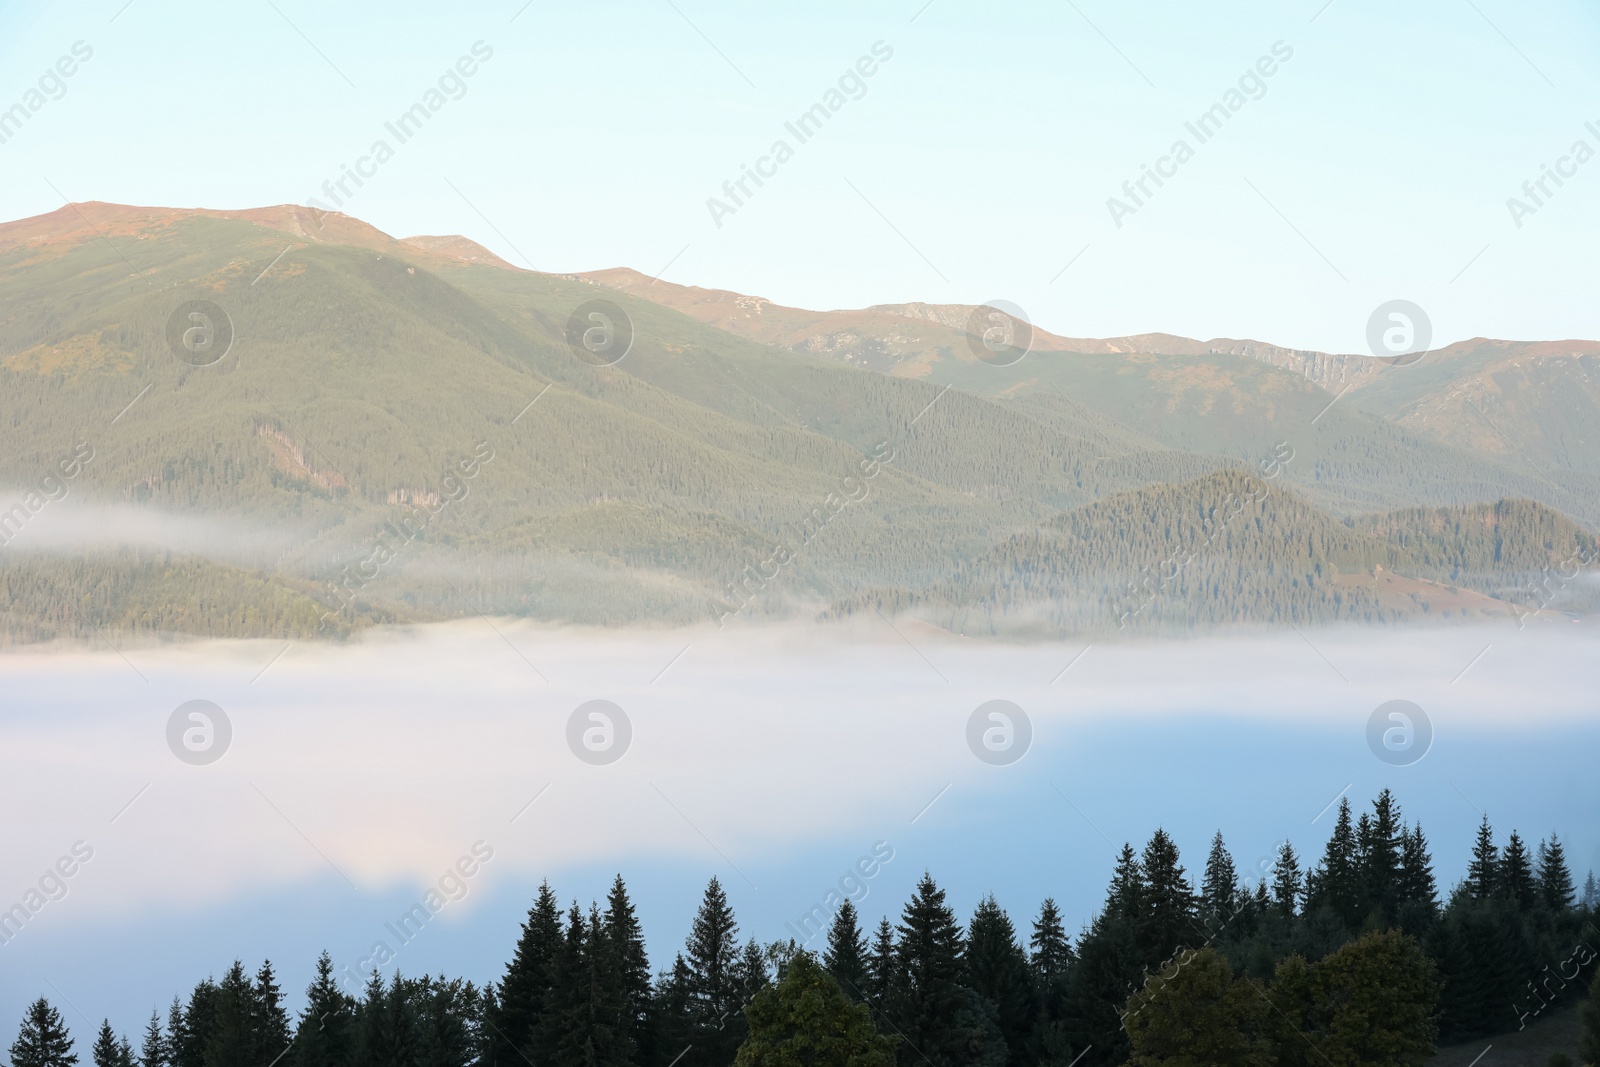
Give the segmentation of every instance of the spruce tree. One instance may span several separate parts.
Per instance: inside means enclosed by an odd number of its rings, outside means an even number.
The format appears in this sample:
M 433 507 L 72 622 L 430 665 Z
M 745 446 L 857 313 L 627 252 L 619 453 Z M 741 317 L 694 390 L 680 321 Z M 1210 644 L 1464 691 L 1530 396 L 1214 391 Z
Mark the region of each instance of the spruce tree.
M 554 892 L 546 880 L 541 886 L 521 930 L 518 942 L 497 990 L 493 1014 L 489 1019 L 489 1061 L 484 1067 L 525 1067 L 524 1051 L 532 1046 L 535 1025 L 550 989 L 552 964 L 562 937 L 560 908 Z M 546 1050 L 535 1049 L 537 1055 Z
M 867 999 L 867 966 L 868 944 L 860 928 L 858 913 L 852 900 L 846 898 L 835 913 L 828 932 L 826 948 L 821 963 L 850 999 L 859 1002 Z
M 1487 900 L 1500 889 L 1500 863 L 1499 852 L 1493 841 L 1493 833 L 1488 818 L 1484 814 L 1477 833 L 1468 870 L 1467 883 L 1474 899 Z
M 1018 943 L 1013 923 L 991 894 L 981 900 L 968 927 L 963 955 L 963 983 L 993 1005 L 1002 1037 L 1010 1054 L 1010 1063 L 1021 1064 L 1026 1057 L 1034 1023 L 1036 994 L 1026 955 Z
M 742 1008 L 737 969 L 739 954 L 738 927 L 724 891 L 716 877 L 711 877 L 686 942 L 684 958 L 688 968 L 690 1012 L 695 1048 L 684 1061 L 685 1067 L 696 1067 L 703 1064 L 721 1067 L 731 1061 L 741 1036 L 736 1016 Z
M 1359 866 L 1359 847 L 1354 829 L 1348 798 L 1341 797 L 1335 824 L 1321 861 L 1307 878 L 1306 913 L 1325 912 L 1349 934 L 1358 927 L 1364 908 L 1362 873 Z
M 135 1060 L 132 1046 L 126 1035 L 121 1035 L 118 1040 L 117 1051 L 117 1059 L 118 1067 L 134 1067 Z
M 417 1067 L 418 1030 L 416 1014 L 410 1000 L 408 986 L 397 973 L 386 988 L 375 970 L 366 987 L 364 997 L 357 1014 L 356 1067 Z
M 102 1023 L 91 1049 L 92 1061 L 96 1067 L 120 1067 L 120 1046 L 107 1018 Z
M 207 1053 L 216 1025 L 220 990 L 215 982 L 208 978 L 196 984 L 184 1009 L 181 1027 L 169 1027 L 169 1046 L 175 1067 L 207 1067 Z
M 256 974 L 251 1002 L 253 1062 L 262 1066 L 276 1062 L 289 1045 L 290 1033 L 287 1015 L 283 1007 L 281 990 L 277 983 L 270 961 L 264 961 Z
M 1219 829 L 1213 837 L 1204 872 L 1200 900 L 1200 916 L 1204 923 L 1207 939 L 1218 936 L 1234 917 L 1238 877 L 1234 863 Z
M 1273 868 L 1272 883 L 1273 901 L 1281 915 L 1287 919 L 1296 915 L 1296 906 L 1303 893 L 1303 880 L 1297 856 L 1290 842 L 1286 840 L 1280 846 Z
M 891 989 L 888 1015 L 894 1029 L 904 1037 L 899 1060 L 904 1067 L 926 1061 L 934 1067 L 955 1067 L 968 1064 L 1003 1064 L 1008 1053 L 992 1008 L 985 1014 L 982 1000 L 961 985 L 964 938 L 943 892 L 925 871 L 903 912 L 896 942 L 896 981 Z
M 1531 911 L 1539 895 L 1535 880 L 1532 860 L 1524 842 L 1514 829 L 1509 836 L 1507 845 L 1503 853 L 1500 867 L 1501 887 L 1515 905 L 1519 912 L 1525 914 Z
M 1145 891 L 1144 878 L 1137 854 L 1130 843 L 1125 842 L 1116 861 L 1105 907 L 1105 914 L 1130 922 L 1137 922 L 1145 912 Z
M 622 878 L 618 873 L 607 896 L 607 906 L 603 921 L 604 932 L 615 955 L 624 1019 L 623 1026 L 638 1063 L 650 1063 L 654 1053 L 650 1015 L 652 996 L 650 969 L 641 925 Z
M 895 948 L 893 930 L 889 920 L 885 915 L 880 921 L 871 944 L 867 959 L 867 1001 L 880 1025 L 887 1027 L 887 1022 L 882 1013 L 886 1010 L 891 990 L 895 984 L 897 973 L 897 956 Z
M 293 1057 L 297 1067 L 351 1067 L 354 1055 L 356 1038 L 356 1004 L 336 985 L 330 955 L 324 950 L 317 960 L 314 978 L 306 990 L 306 1007 L 299 1019 L 296 1030 Z
M 1205 936 L 1196 919 L 1196 898 L 1179 860 L 1179 853 L 1176 845 L 1164 829 L 1157 828 L 1143 851 L 1139 865 L 1143 880 L 1144 908 L 1135 929 L 1145 966 L 1154 968 L 1173 955 L 1181 946 L 1201 944 Z
M 1537 852 L 1537 878 L 1539 895 L 1545 907 L 1554 914 L 1562 914 L 1573 906 L 1575 896 L 1573 880 L 1564 855 L 1564 849 L 1558 837 L 1552 832 L 1549 839 L 1540 841 Z
M 1419 823 L 1401 834 L 1400 871 L 1397 884 L 1399 903 L 1398 918 L 1402 929 L 1415 935 L 1423 934 L 1438 916 L 1438 901 L 1436 884 L 1429 847 Z
M 205 1067 L 237 1067 L 255 1062 L 256 1047 L 254 1017 L 256 1002 L 254 987 L 240 960 L 235 960 L 218 984 L 211 1032 L 205 1050 Z
M 1386 924 L 1395 920 L 1399 903 L 1403 843 L 1401 837 L 1404 827 L 1401 820 L 1399 807 L 1389 789 L 1384 788 L 1374 802 L 1372 818 L 1366 824 L 1365 838 L 1361 843 L 1361 877 L 1365 898 L 1365 910 L 1374 911 Z
M 159 1013 L 153 1009 L 142 1040 L 140 1052 L 137 1062 L 139 1067 L 168 1067 L 167 1041 L 163 1032 Z
M 1042 1065 L 1069 1062 L 1070 1039 L 1067 1030 L 1069 982 L 1074 956 L 1058 907 L 1052 898 L 1046 898 L 1033 925 L 1028 962 L 1036 994 L 1036 1020 L 1029 1046 L 1031 1062 Z
M 9 1053 L 12 1067 L 73 1067 L 78 1061 L 77 1055 L 72 1051 L 73 1041 L 59 1013 L 42 996 L 26 1009 L 17 1037 L 10 1047 Z
M 167 1020 L 167 1028 L 164 1049 L 167 1067 L 180 1067 L 179 1051 L 184 1041 L 184 1010 L 179 997 L 175 994 L 169 1006 Z
M 1587 874 L 1582 894 L 1582 905 L 1586 911 L 1593 912 L 1600 908 L 1600 883 L 1597 882 L 1592 868 Z

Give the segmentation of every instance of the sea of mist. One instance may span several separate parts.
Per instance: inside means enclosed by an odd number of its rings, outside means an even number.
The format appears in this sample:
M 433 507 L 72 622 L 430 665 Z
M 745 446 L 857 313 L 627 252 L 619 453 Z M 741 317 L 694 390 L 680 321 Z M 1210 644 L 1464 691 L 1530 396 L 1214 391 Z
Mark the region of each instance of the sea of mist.
M 615 632 L 485 620 L 371 633 L 351 643 L 211 642 L 136 648 L 32 648 L 0 654 L 1 909 L 22 898 L 75 845 L 93 854 L 0 950 L 0 1028 L 41 993 L 60 1003 L 81 1041 L 103 1016 L 134 1036 L 149 1012 L 240 957 L 252 968 L 271 957 L 294 1007 L 322 948 L 351 976 L 385 943 L 382 969 L 497 978 L 540 879 L 587 906 L 620 870 L 635 895 L 656 967 L 670 965 L 708 877 L 726 886 L 745 935 L 769 940 L 807 934 L 799 920 L 835 890 L 853 894 L 868 922 L 897 911 L 923 870 L 932 871 L 964 915 L 990 890 L 1024 927 L 1046 895 L 1057 898 L 1075 930 L 1101 901 L 1116 847 L 1167 827 L 1196 877 L 1212 832 L 1221 828 L 1242 874 L 1256 869 L 1287 838 L 1309 865 L 1322 850 L 1341 794 L 1360 807 L 1385 786 L 1429 833 L 1443 892 L 1461 875 L 1480 814 L 1532 841 L 1559 830 L 1578 878 L 1600 866 L 1600 639 L 1587 624 L 1287 631 L 1156 642 L 982 643 L 879 618 L 852 627 L 766 626 Z M 1434 735 L 1426 755 L 1406 766 L 1383 762 L 1368 745 L 1368 721 L 1377 705 L 1399 698 L 1422 707 Z M 985 764 L 968 746 L 968 720 L 980 703 L 1013 700 L 1031 721 L 1032 746 L 1011 765 Z M 189 765 L 168 748 L 168 723 L 178 705 L 202 698 L 224 709 L 233 733 L 225 754 L 211 765 Z M 568 720 L 579 705 L 600 698 L 624 708 L 633 732 L 626 754 L 606 766 L 583 762 L 568 745 Z M 403 941 L 393 925 L 466 856 L 490 850 L 471 876 L 446 882 L 443 907 Z M 869 879 L 849 874 L 861 857 L 888 854 Z

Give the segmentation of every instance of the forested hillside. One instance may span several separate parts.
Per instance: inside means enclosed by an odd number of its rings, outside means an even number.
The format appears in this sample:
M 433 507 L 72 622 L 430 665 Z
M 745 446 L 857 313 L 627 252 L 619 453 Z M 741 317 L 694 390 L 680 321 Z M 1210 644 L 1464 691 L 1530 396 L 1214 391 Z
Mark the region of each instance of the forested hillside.
M 105 1020 L 94 1038 L 71 1035 L 58 1010 L 41 996 L 26 1013 L 11 1049 L 12 1067 L 70 1067 L 83 1054 L 101 1067 L 571 1067 L 704 1067 L 848 1064 L 857 1067 L 1012 1067 L 1355 1064 L 1422 1065 L 1442 1040 L 1496 1036 L 1585 1000 L 1586 1034 L 1566 1053 L 1592 1065 L 1600 1058 L 1600 978 L 1595 977 L 1600 889 L 1591 872 L 1579 890 L 1554 834 L 1531 847 L 1514 831 L 1500 845 L 1485 818 L 1465 877 L 1447 890 L 1438 883 L 1422 826 L 1408 823 L 1387 789 L 1358 818 L 1343 799 L 1322 857 L 1307 866 L 1286 841 L 1253 866 L 1239 867 L 1218 832 L 1196 877 L 1188 873 L 1172 837 L 1158 828 L 1141 851 L 1123 846 L 1102 908 L 1074 937 L 1050 898 L 1021 926 L 990 895 L 963 926 L 932 876 L 925 873 L 898 916 L 865 924 L 853 901 L 838 897 L 765 943 L 741 930 L 723 888 L 712 878 L 681 951 L 652 965 L 630 893 L 619 875 L 603 904 L 564 904 L 548 882 L 540 888 L 501 974 L 471 978 L 380 973 L 388 958 L 339 964 L 324 953 L 297 1014 L 286 1002 L 270 961 L 250 972 L 240 960 L 153 1011 L 141 1029 Z
M 1032 353 L 1017 367 L 991 367 L 961 347 L 913 372 L 887 374 L 758 342 L 591 281 L 514 269 L 459 238 L 397 241 L 351 218 L 286 207 L 247 212 L 182 212 L 88 204 L 0 227 L 0 641 L 201 636 L 340 636 L 381 621 L 446 619 L 483 612 L 608 625 L 841 616 L 866 608 L 913 611 L 961 632 L 1028 635 L 1267 622 L 1395 621 L 1589 610 L 1593 583 L 1551 576 L 1592 569 L 1596 501 L 1576 483 L 1435 442 L 1341 401 L 1296 372 L 1241 354 Z M 59 531 L 98 505 L 216 525 L 206 545 L 130 542 L 114 522 L 66 545 Z M 613 299 L 632 337 L 624 359 L 602 366 L 569 345 L 568 319 L 596 298 Z M 202 300 L 232 343 L 199 361 L 177 343 Z

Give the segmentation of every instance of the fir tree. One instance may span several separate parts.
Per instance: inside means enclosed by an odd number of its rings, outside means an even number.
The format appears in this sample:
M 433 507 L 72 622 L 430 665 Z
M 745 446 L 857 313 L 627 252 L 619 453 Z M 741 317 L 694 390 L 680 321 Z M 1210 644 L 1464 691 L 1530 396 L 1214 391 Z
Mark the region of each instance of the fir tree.
M 985 1018 L 982 1002 L 961 986 L 964 939 L 944 894 L 926 871 L 903 911 L 896 944 L 896 979 L 890 991 L 889 1015 L 893 1028 L 905 1037 L 899 1054 L 903 1067 L 926 1061 L 936 1067 L 955 1067 L 966 1064 L 991 1063 L 998 1067 L 1006 1059 L 1006 1048 L 991 1010 Z
M 102 1023 L 91 1049 L 92 1061 L 96 1067 L 120 1067 L 120 1046 L 107 1018 Z
M 1171 956 L 1179 947 L 1202 942 L 1205 935 L 1196 922 L 1196 898 L 1179 860 L 1178 847 L 1163 829 L 1158 828 L 1144 849 L 1140 862 L 1143 884 L 1144 908 L 1135 929 L 1145 965 L 1153 968 Z
M 205 1067 L 235 1067 L 253 1063 L 256 1050 L 255 1020 L 256 998 L 252 982 L 239 960 L 235 960 L 218 984 L 210 1036 L 206 1044 Z
M 887 1025 L 882 1014 L 886 1009 L 891 990 L 895 983 L 897 971 L 897 959 L 892 928 L 888 918 L 883 916 L 876 930 L 867 958 L 867 1002 L 875 1013 L 875 1018 Z
M 850 999 L 859 1002 L 867 999 L 867 966 L 868 944 L 859 926 L 858 913 L 852 900 L 846 898 L 835 913 L 828 932 L 827 945 L 821 963 Z
M 1565 858 L 1564 849 L 1558 837 L 1553 832 L 1548 839 L 1540 841 L 1537 851 L 1537 879 L 1539 896 L 1546 908 L 1553 913 L 1562 914 L 1573 906 L 1575 897 L 1573 880 Z
M 1514 903 L 1519 912 L 1526 913 L 1531 910 L 1538 895 L 1532 862 L 1525 844 L 1514 829 L 1509 836 L 1507 845 L 1503 853 L 1500 867 L 1501 887 Z
M 1400 870 L 1397 885 L 1399 900 L 1399 919 L 1402 929 L 1414 934 L 1422 934 L 1436 918 L 1438 913 L 1437 887 L 1432 868 L 1432 858 L 1420 824 L 1416 824 L 1408 831 L 1403 831 L 1401 838 Z
M 685 1061 L 686 1067 L 702 1064 L 724 1065 L 731 1060 L 742 1035 L 741 992 L 738 986 L 738 927 L 725 893 L 714 876 L 708 884 L 686 943 L 685 959 L 688 966 L 691 1020 L 695 1037 L 695 1050 Z
M 1501 887 L 1499 852 L 1493 841 L 1493 833 L 1488 818 L 1484 814 L 1477 833 L 1468 870 L 1467 883 L 1474 898 L 1487 901 Z
M 497 990 L 494 1015 L 489 1018 L 489 1061 L 484 1067 L 525 1067 L 526 1058 L 543 1059 L 543 1049 L 534 1049 L 534 1057 L 525 1057 L 524 1051 L 533 1047 L 535 1023 L 542 1011 L 551 986 L 551 971 L 557 948 L 562 939 L 560 908 L 556 897 L 548 882 L 543 882 L 522 926 L 518 942 Z
M 1125 842 L 1116 861 L 1105 907 L 1105 914 L 1131 922 L 1136 922 L 1142 917 L 1145 906 L 1145 889 L 1143 873 L 1136 853 L 1131 844 Z
M 140 1052 L 137 1062 L 139 1067 L 168 1067 L 168 1054 L 166 1038 L 163 1032 L 159 1013 L 153 1009 L 142 1040 Z
M 336 985 L 330 956 L 325 950 L 318 958 L 314 977 L 306 991 L 307 1006 L 299 1019 L 295 1035 L 296 1046 L 293 1055 L 297 1067 L 350 1067 L 354 1055 L 356 1035 L 355 1002 Z
M 263 1066 L 275 1062 L 288 1046 L 290 1039 L 288 1019 L 282 1003 L 282 993 L 277 983 L 270 961 L 264 961 L 256 975 L 251 998 L 251 1023 L 253 1054 L 253 1062 Z
M 622 1001 L 623 1025 L 638 1062 L 649 1063 L 654 1053 L 651 1037 L 650 1010 L 652 995 L 649 964 L 642 929 L 622 878 L 618 873 L 607 896 L 607 906 L 603 921 L 605 934 L 615 955 Z
M 1036 1023 L 1030 1041 L 1031 1060 L 1037 1064 L 1069 1063 L 1070 1040 L 1067 1030 L 1069 979 L 1074 960 L 1073 949 L 1067 937 L 1058 907 L 1052 898 L 1046 898 L 1033 925 L 1028 962 L 1036 994 Z
M 1592 912 L 1600 908 L 1600 883 L 1597 883 L 1593 870 L 1590 870 L 1587 874 L 1582 894 L 1582 905 L 1585 910 Z
M 994 1006 L 1000 1031 L 1014 1064 L 1023 1062 L 1033 1028 L 1035 1009 L 1035 991 L 1026 955 L 1018 943 L 1013 923 L 990 894 L 980 902 L 968 927 L 963 957 L 963 983 Z
M 1237 890 L 1238 877 L 1233 860 L 1225 845 L 1221 832 L 1217 831 L 1212 840 L 1203 875 L 1200 902 L 1200 916 L 1204 920 L 1207 938 L 1215 937 L 1232 921 L 1236 907 L 1235 895 Z
M 182 1024 L 178 1027 L 169 1027 L 169 1046 L 175 1067 L 207 1067 L 207 1053 L 216 1024 L 220 990 L 216 983 L 208 978 L 197 984 L 183 1010 Z
M 32 1003 L 26 1011 L 17 1037 L 10 1047 L 9 1053 L 12 1067 L 73 1067 L 78 1061 L 77 1055 L 72 1052 L 73 1041 L 59 1013 L 42 997 Z
M 1324 911 L 1343 926 L 1346 931 L 1352 931 L 1359 925 L 1364 903 L 1364 893 L 1359 865 L 1358 845 L 1348 799 L 1341 797 L 1334 829 L 1326 846 L 1323 858 L 1307 879 L 1306 912 Z
M 1286 840 L 1280 846 L 1273 868 L 1272 881 L 1273 901 L 1281 915 L 1287 919 L 1296 915 L 1296 906 L 1303 893 L 1303 880 L 1297 856 L 1290 842 Z
M 1374 911 L 1387 923 L 1396 918 L 1399 902 L 1403 843 L 1401 837 L 1404 827 L 1401 821 L 1399 807 L 1389 789 L 1385 788 L 1375 801 L 1371 819 L 1363 823 L 1365 832 L 1360 842 L 1361 878 L 1366 910 Z
M 1054 985 L 1064 980 L 1073 959 L 1072 947 L 1066 935 L 1059 909 L 1053 898 L 1046 898 L 1041 906 L 1039 916 L 1034 922 L 1029 944 L 1030 951 L 1029 962 L 1041 987 Z
M 184 1010 L 179 997 L 175 994 L 169 1006 L 164 1050 L 167 1067 L 179 1067 L 179 1051 L 184 1039 Z

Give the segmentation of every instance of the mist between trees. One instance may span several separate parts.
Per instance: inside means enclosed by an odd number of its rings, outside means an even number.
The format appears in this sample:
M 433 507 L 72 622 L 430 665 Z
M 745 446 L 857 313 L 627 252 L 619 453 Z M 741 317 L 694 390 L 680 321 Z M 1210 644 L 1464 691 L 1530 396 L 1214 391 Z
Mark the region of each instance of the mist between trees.
M 1307 868 L 1286 841 L 1262 878 L 1241 879 L 1219 831 L 1195 885 L 1170 835 L 1158 828 L 1141 851 L 1122 846 L 1102 909 L 1072 938 L 1054 900 L 1045 899 L 1028 929 L 1021 931 L 991 895 L 984 898 L 963 928 L 933 876 L 925 873 L 899 915 L 866 930 L 854 902 L 844 897 L 829 918 L 825 950 L 814 954 L 789 941 L 744 940 L 723 887 L 710 880 L 683 949 L 653 973 L 635 907 L 620 874 L 602 904 L 562 906 L 550 883 L 541 884 L 501 976 L 483 985 L 459 978 L 370 974 L 358 996 L 342 990 L 331 958 L 324 952 L 298 1018 L 291 1019 L 270 961 L 251 975 L 240 960 L 151 1015 L 138 1048 L 104 1022 L 89 1053 L 96 1067 L 510 1067 L 515 1064 L 650 1067 L 837 1063 L 865 1067 L 1163 1064 L 1422 1064 L 1439 1042 L 1515 1030 L 1542 967 L 1558 961 L 1570 980 L 1544 988 L 1554 1006 L 1588 996 L 1581 1058 L 1600 1059 L 1600 990 L 1593 953 L 1575 954 L 1571 946 L 1592 935 L 1600 893 L 1592 871 L 1578 890 L 1559 839 L 1552 834 L 1531 848 L 1514 830 L 1501 845 L 1485 817 L 1465 876 L 1441 898 L 1425 834 L 1386 789 L 1357 817 L 1344 799 L 1321 858 Z M 79 1058 L 59 1012 L 42 997 L 28 1009 L 10 1053 L 14 1067 L 71 1067 Z

